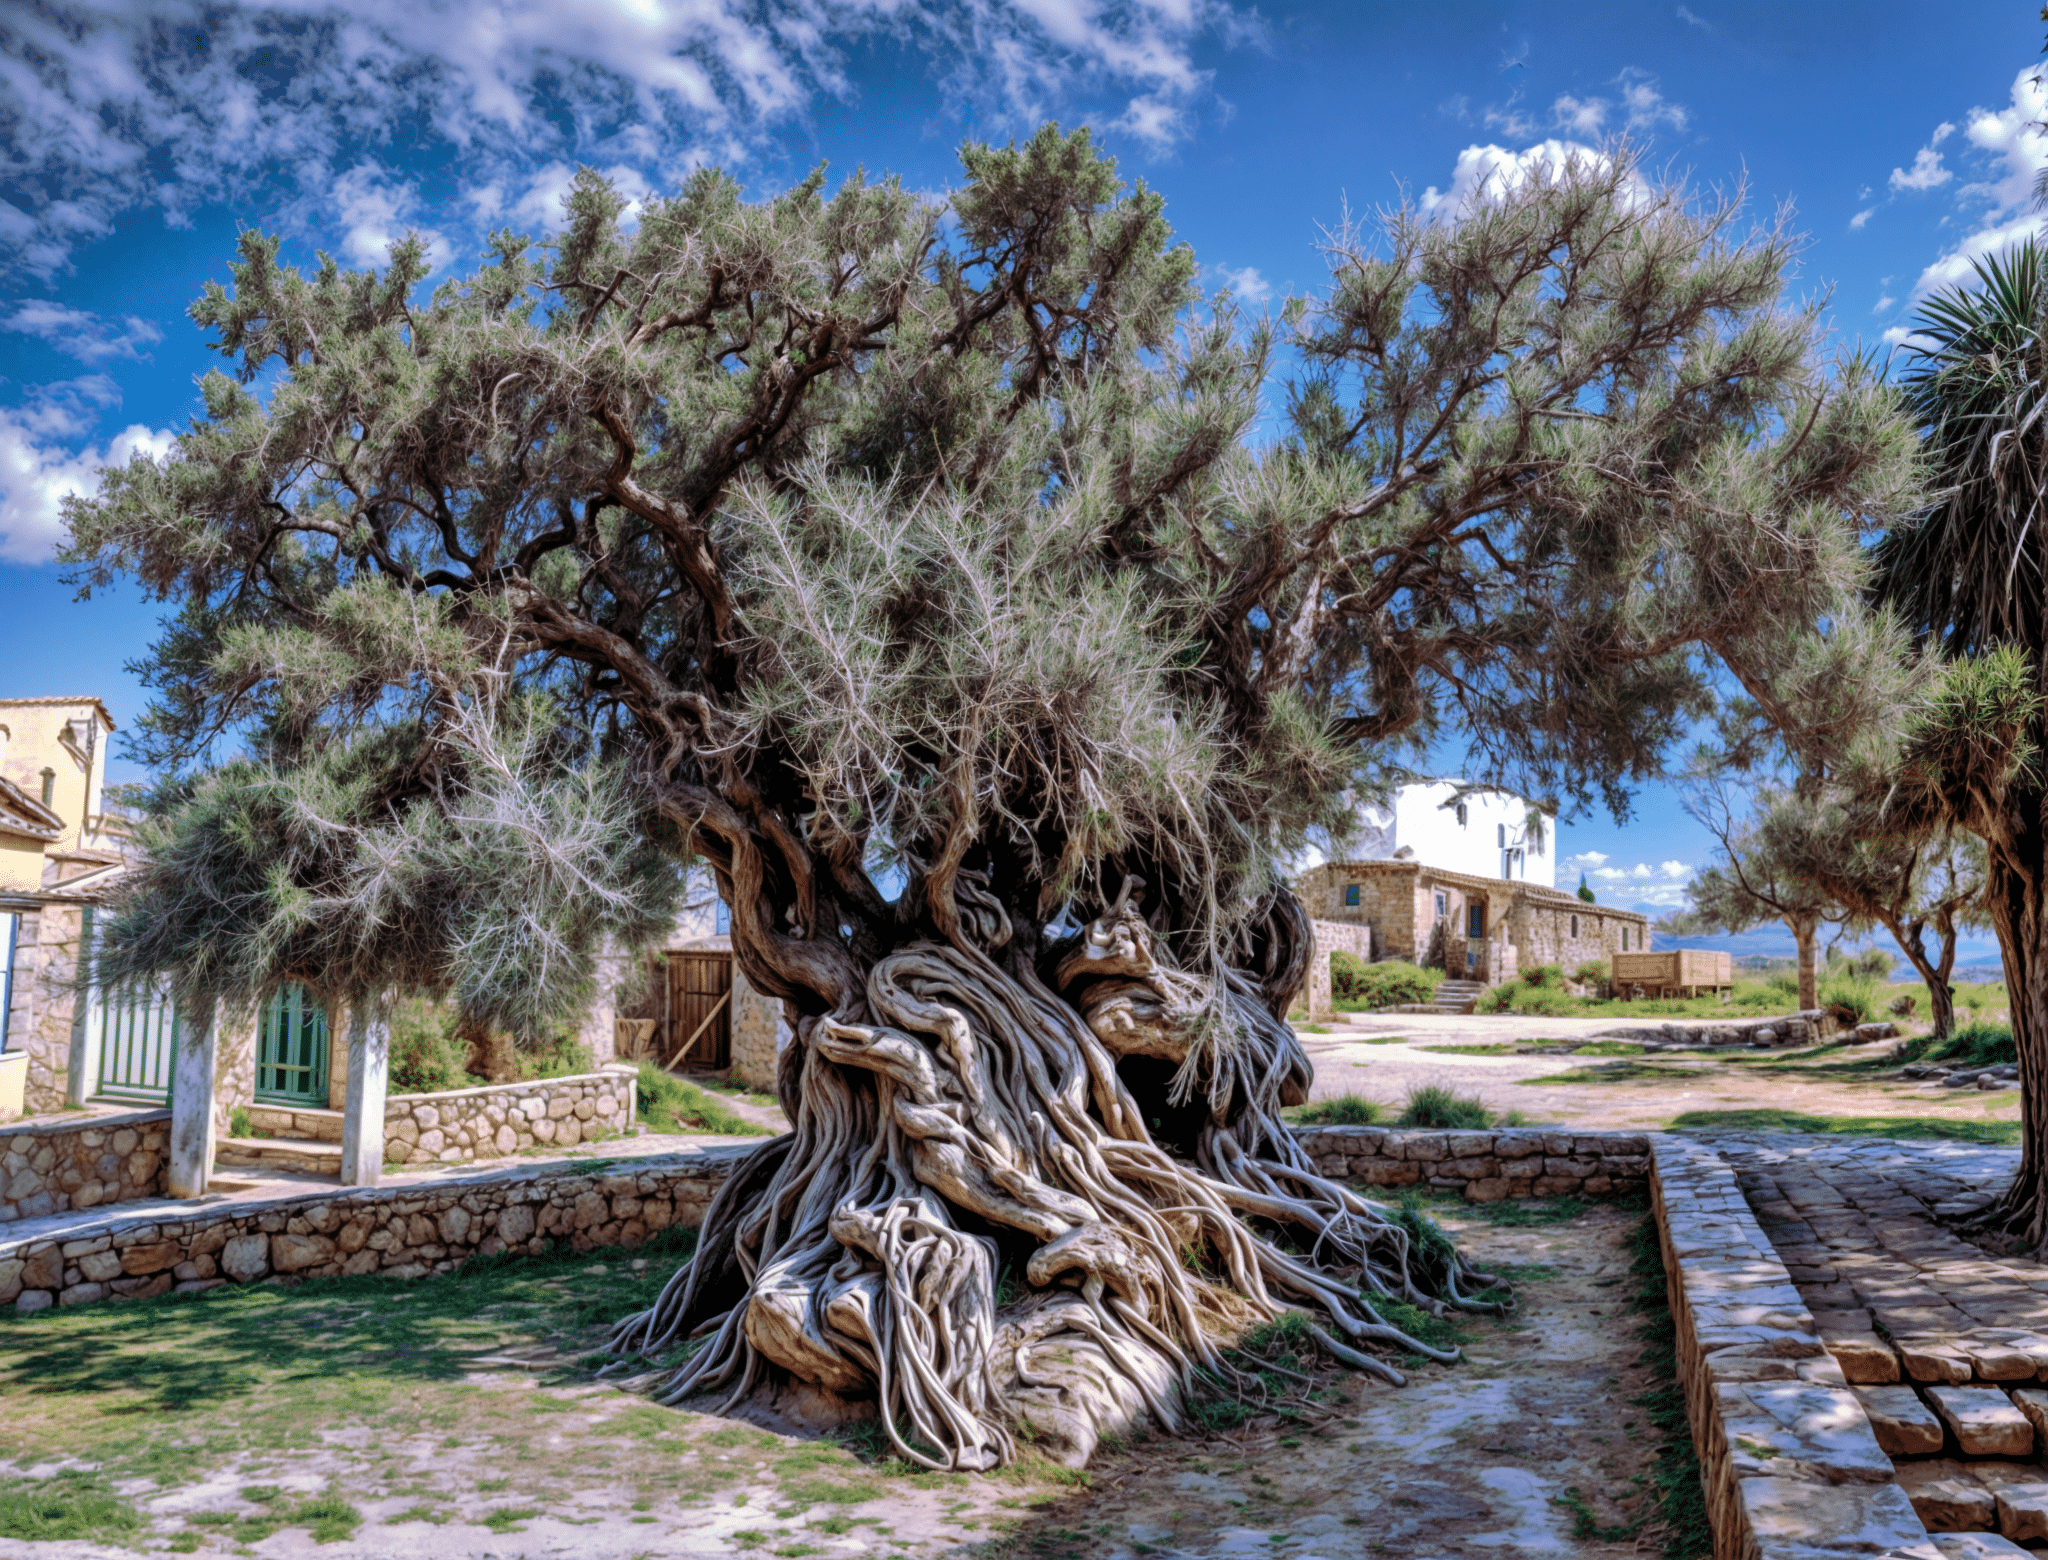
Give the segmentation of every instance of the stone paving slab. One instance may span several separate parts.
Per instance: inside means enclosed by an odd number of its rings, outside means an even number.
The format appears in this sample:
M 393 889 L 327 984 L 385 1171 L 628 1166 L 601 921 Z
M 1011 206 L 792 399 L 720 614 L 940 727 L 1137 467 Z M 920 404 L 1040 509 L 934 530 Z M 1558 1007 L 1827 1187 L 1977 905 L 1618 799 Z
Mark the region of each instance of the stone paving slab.
M 1859 1399 L 1826 1347 L 1790 1273 L 1751 1209 L 1733 1167 L 1710 1147 L 1675 1136 L 1653 1142 L 1653 1194 L 1678 1340 L 1678 1363 L 1718 1555 L 1756 1560 L 1813 1560 L 1853 1556 L 1939 1560 L 1940 1555 L 1902 1487 Z M 1982 1484 L 1972 1484 L 1986 1527 L 1995 1519 L 1995 1500 Z

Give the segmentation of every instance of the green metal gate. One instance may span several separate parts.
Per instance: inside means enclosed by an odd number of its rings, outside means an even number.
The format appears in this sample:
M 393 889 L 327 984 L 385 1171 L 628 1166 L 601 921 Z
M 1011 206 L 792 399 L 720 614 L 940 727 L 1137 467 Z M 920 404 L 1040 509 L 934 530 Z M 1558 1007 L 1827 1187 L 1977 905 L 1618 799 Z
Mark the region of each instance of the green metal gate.
M 322 1108 L 328 1105 L 329 1039 L 326 1010 L 302 987 L 294 983 L 281 989 L 266 1006 L 260 1030 L 254 1095 L 258 1102 Z
M 169 1103 L 178 1034 L 177 1014 L 166 984 L 139 980 L 105 992 L 98 1005 L 97 1021 L 101 1024 L 100 1066 L 96 1092 L 100 1097 L 165 1105 Z

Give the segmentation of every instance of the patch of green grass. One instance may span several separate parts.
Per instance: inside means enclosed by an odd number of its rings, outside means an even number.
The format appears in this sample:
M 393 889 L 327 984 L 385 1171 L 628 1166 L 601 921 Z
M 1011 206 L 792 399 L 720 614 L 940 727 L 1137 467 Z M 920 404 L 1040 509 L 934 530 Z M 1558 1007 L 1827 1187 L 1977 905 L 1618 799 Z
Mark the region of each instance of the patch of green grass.
M 1386 1109 L 1381 1103 L 1353 1093 L 1346 1094 L 1283 1111 L 1285 1118 L 1299 1125 L 1372 1125 L 1380 1123 L 1384 1118 Z
M 1913 1061 L 1943 1062 L 1958 1067 L 1981 1067 L 2011 1064 L 2017 1061 L 2016 1044 L 2011 1029 L 2003 1024 L 1969 1023 L 1959 1027 L 1943 1039 L 1925 1036 L 1904 1041 L 1889 1054 L 1884 1065 L 1893 1065 Z
M 122 1544 L 139 1532 L 144 1522 L 134 1503 L 110 1489 L 100 1475 L 67 1471 L 42 1480 L 18 1479 L 0 1490 L 0 1537 L 29 1541 L 56 1541 Z
M 2023 1126 L 2017 1121 L 1970 1121 L 1908 1116 L 1818 1116 L 1770 1108 L 1688 1111 L 1671 1119 L 1673 1129 L 1696 1128 L 1792 1132 L 1847 1136 L 1956 1141 L 2001 1146 L 2019 1143 Z
M 799 1478 L 781 1482 L 779 1494 L 793 1505 L 807 1507 L 815 1505 L 857 1505 L 884 1498 L 887 1493 L 886 1487 L 876 1482 L 864 1481 L 844 1482 L 819 1478 Z
M 759 1108 L 779 1108 L 780 1101 L 772 1094 L 751 1090 L 731 1078 L 706 1075 L 691 1080 L 707 1090 L 727 1095 Z
M 1518 1054 L 1522 1048 L 1520 1044 L 1511 1042 L 1495 1042 L 1491 1043 L 1426 1045 L 1415 1047 L 1419 1051 L 1436 1054 L 1504 1056 Z
M 387 1524 L 394 1525 L 418 1522 L 444 1526 L 450 1519 L 449 1514 L 431 1506 L 415 1505 L 382 1520 Z
M 1462 1096 L 1443 1084 L 1410 1087 L 1406 1104 L 1397 1122 L 1399 1126 L 1438 1129 L 1482 1129 L 1492 1125 L 1492 1112 L 1476 1097 Z
M 490 1394 L 470 1383 L 478 1352 L 538 1344 L 574 1357 L 589 1345 L 590 1331 L 650 1304 L 694 1245 L 695 1231 L 674 1230 L 632 1251 L 477 1257 L 454 1272 L 408 1281 L 373 1276 L 242 1286 L 25 1315 L 0 1311 L 0 1458 L 72 1458 L 97 1465 L 113 1481 L 134 1478 L 186 1483 L 251 1446 L 311 1446 L 311 1426 L 356 1426 L 369 1434 L 468 1431 L 464 1444 L 501 1429 L 518 1443 L 543 1434 L 551 1419 L 536 1411 L 578 1406 L 545 1390 Z M 636 1270 L 625 1257 L 649 1259 Z
M 1509 1199 L 1475 1205 L 1477 1212 L 1490 1224 L 1501 1227 L 1529 1227 L 1571 1222 L 1586 1212 L 1591 1205 L 1581 1198 L 1568 1196 L 1551 1200 Z
M 1619 1542 L 1633 1537 L 1641 1528 L 1641 1517 L 1615 1524 L 1601 1524 L 1595 1511 L 1575 1486 L 1568 1487 L 1559 1495 L 1552 1498 L 1552 1503 L 1567 1511 L 1573 1517 L 1573 1535 L 1574 1539 L 1606 1542 Z
M 1409 1037 L 1403 1036 L 1368 1036 L 1356 1038 L 1355 1043 L 1371 1045 L 1389 1045 L 1408 1044 L 1412 1043 Z
M 1645 1054 L 1645 1046 L 1635 1042 L 1612 1040 L 1596 1040 L 1577 1046 L 1572 1053 L 1577 1056 L 1619 1057 Z
M 1528 1086 L 1545 1086 L 1623 1083 L 1672 1078 L 1674 1069 L 1622 1059 L 1586 1067 L 1574 1068 L 1563 1073 L 1515 1081 Z
M 1653 1385 L 1633 1401 L 1644 1410 L 1659 1441 L 1650 1476 L 1652 1508 L 1644 1516 L 1654 1516 L 1664 1531 L 1663 1560 L 1704 1560 L 1712 1553 L 1713 1539 L 1683 1393 L 1677 1377 L 1676 1326 L 1669 1307 L 1666 1280 L 1654 1215 L 1645 1215 L 1630 1235 L 1632 1304 L 1642 1318 L 1643 1353 L 1639 1362 L 1652 1370 Z
M 494 1533 L 505 1534 L 525 1531 L 524 1523 L 540 1515 L 540 1509 L 532 1507 L 499 1507 L 487 1512 L 478 1520 Z
M 725 1135 L 769 1135 L 774 1130 L 741 1116 L 696 1084 L 674 1076 L 651 1061 L 643 1060 L 639 1068 L 638 1096 L 641 1121 L 649 1130 L 660 1133 L 707 1133 Z

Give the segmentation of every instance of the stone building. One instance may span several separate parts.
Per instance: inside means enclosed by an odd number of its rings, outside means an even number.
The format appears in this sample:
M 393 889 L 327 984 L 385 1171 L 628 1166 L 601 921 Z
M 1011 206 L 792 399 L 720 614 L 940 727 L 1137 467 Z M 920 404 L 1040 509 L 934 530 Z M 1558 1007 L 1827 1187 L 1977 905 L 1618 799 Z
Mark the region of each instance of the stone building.
M 1478 877 L 1413 861 L 1358 860 L 1323 864 L 1298 878 L 1294 887 L 1313 921 L 1364 930 L 1354 951 L 1362 957 L 1419 961 L 1428 952 L 1437 926 L 1445 928 L 1445 967 L 1451 975 L 1493 983 L 1507 980 L 1523 969 L 1559 963 L 1569 974 L 1576 966 L 1648 947 L 1648 919 L 1640 913 L 1583 902 L 1574 895 L 1534 883 Z
M 1317 927 L 1316 964 L 1311 977 L 1311 1011 L 1319 993 L 1327 1003 L 1329 953 L 1341 949 L 1368 960 L 1393 959 L 1421 962 L 1441 929 L 1447 974 L 1494 985 L 1526 969 L 1556 963 L 1570 973 L 1581 965 L 1649 948 L 1649 921 L 1641 913 L 1586 902 L 1553 886 L 1552 818 L 1521 798 L 1448 781 L 1403 787 L 1387 804 L 1361 810 L 1362 851 L 1358 859 L 1325 863 L 1299 876 L 1294 888 Z

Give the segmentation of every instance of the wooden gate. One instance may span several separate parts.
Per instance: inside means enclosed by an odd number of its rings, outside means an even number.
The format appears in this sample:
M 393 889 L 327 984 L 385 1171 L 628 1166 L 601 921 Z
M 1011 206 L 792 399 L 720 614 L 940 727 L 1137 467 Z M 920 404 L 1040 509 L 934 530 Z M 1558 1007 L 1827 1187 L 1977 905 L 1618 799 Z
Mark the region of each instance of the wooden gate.
M 681 950 L 668 953 L 668 990 L 662 1060 L 667 1067 L 684 1065 L 712 1070 L 728 1068 L 731 1060 L 731 953 L 724 950 Z
M 174 1003 L 165 984 L 139 981 L 107 991 L 98 1005 L 97 1021 L 101 1024 L 100 1073 L 95 1093 L 101 1097 L 139 1103 L 168 1104 L 172 1081 L 178 1028 Z
M 280 990 L 265 1007 L 259 1034 L 254 1095 L 256 1101 L 322 1109 L 328 1105 L 329 1043 L 326 1010 L 302 987 L 294 983 Z

